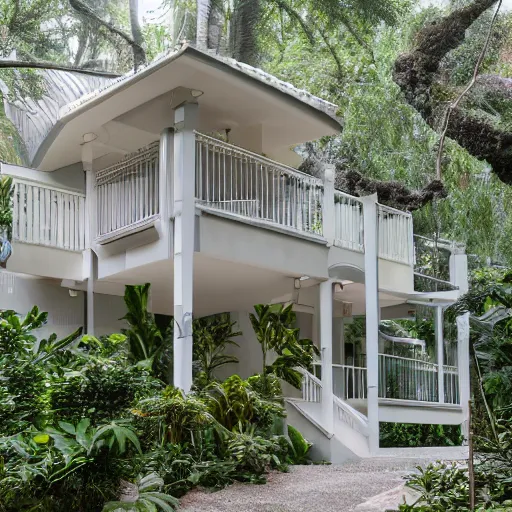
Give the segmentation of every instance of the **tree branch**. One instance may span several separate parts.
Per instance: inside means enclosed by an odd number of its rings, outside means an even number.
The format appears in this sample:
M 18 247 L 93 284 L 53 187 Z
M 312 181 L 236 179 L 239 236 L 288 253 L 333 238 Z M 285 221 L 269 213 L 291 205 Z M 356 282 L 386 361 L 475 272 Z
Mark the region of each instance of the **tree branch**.
M 73 72 L 86 75 L 110 78 L 117 78 L 123 75 L 106 71 L 81 68 L 69 65 L 52 63 L 53 62 L 39 61 L 36 62 L 32 61 L 6 60 L 0 60 L 0 69 L 18 68 L 33 69 L 44 69 L 68 72 Z
M 306 23 L 302 18 L 299 13 L 292 8 L 285 0 L 272 0 L 274 4 L 284 11 L 293 19 L 298 22 L 308 39 L 310 44 L 314 45 L 316 41 L 315 37 L 313 33 Z
M 135 57 L 135 52 L 145 57 L 145 52 L 142 46 L 135 41 L 130 35 L 114 26 L 113 24 L 103 19 L 92 9 L 81 0 L 69 0 L 70 6 L 78 13 L 94 21 L 108 30 L 112 33 L 118 35 L 132 47 Z M 134 61 L 134 68 L 136 65 Z
M 442 174 L 442 156 L 450 119 L 452 113 L 458 106 L 464 97 L 474 86 L 476 84 L 480 68 L 487 52 L 497 18 L 502 4 L 502 0 L 499 0 L 498 4 L 490 24 L 487 36 L 485 42 L 475 66 L 473 76 L 471 80 L 464 90 L 459 95 L 454 102 L 449 105 L 444 114 L 443 127 L 440 139 L 436 162 L 436 174 L 437 180 L 441 180 Z
M 352 26 L 348 19 L 343 15 L 339 14 L 340 21 L 354 38 L 361 47 L 367 50 L 371 58 L 372 62 L 375 62 L 375 60 L 372 48 L 368 44 L 357 32 Z

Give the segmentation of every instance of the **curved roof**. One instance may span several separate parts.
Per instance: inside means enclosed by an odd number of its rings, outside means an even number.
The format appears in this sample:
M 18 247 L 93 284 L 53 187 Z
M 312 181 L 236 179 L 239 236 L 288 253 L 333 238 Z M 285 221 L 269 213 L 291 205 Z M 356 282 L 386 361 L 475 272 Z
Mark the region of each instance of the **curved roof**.
M 140 89 L 143 80 L 147 91 L 161 86 L 156 83 L 163 78 L 161 71 L 168 68 L 171 74 L 171 64 L 186 54 L 189 62 L 194 61 L 221 71 L 233 74 L 234 79 L 243 80 L 280 96 L 284 100 L 296 108 L 309 110 L 309 115 L 315 118 L 332 133 L 340 129 L 341 121 L 336 114 L 337 106 L 314 96 L 257 68 L 185 44 L 178 50 L 164 55 L 145 67 L 116 79 L 86 76 L 71 72 L 51 71 L 40 72 L 44 79 L 46 92 L 40 100 L 11 103 L 6 102 L 6 113 L 18 130 L 26 145 L 31 164 L 35 167 L 42 166 L 51 170 L 57 168 L 58 152 L 65 151 L 72 139 L 65 134 L 74 128 L 65 127 L 70 123 L 76 123 L 82 116 L 103 104 L 122 103 L 130 100 L 123 98 L 122 93 L 131 87 L 134 92 L 138 86 L 138 98 L 143 96 Z M 62 166 L 70 164 L 75 156 L 67 154 L 62 157 Z M 323 135 L 328 134 L 327 129 L 319 130 L 317 126 L 313 133 Z M 84 123 L 84 131 L 91 131 L 95 128 Z M 140 106 L 134 100 L 132 109 Z M 164 79 L 168 81 L 171 75 L 167 74 Z M 119 108 L 116 115 L 121 115 Z M 57 138 L 62 133 L 64 137 Z
M 36 100 L 28 98 L 22 100 L 9 101 L 8 96 L 4 93 L 4 106 L 6 115 L 17 129 L 25 145 L 30 162 L 32 162 L 42 142 L 60 119 L 62 108 L 93 91 L 106 86 L 113 82 L 112 79 L 74 73 L 51 70 L 37 70 L 36 72 L 42 79 L 44 92 L 41 98 Z M 0 80 L 0 88 L 4 89 L 5 85 Z

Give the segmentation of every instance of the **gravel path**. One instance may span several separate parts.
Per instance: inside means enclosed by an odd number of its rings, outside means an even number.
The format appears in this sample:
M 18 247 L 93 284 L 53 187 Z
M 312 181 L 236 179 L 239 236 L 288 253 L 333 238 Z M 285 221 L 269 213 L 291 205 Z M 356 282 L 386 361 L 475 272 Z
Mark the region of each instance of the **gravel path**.
M 269 476 L 267 485 L 235 484 L 219 492 L 211 493 L 198 490 L 191 492 L 183 498 L 180 512 L 352 512 L 383 512 L 387 508 L 397 506 L 403 494 L 403 477 L 413 471 L 417 465 L 425 465 L 428 461 L 409 458 L 381 458 L 367 459 L 338 466 L 292 466 L 289 473 L 273 473 Z

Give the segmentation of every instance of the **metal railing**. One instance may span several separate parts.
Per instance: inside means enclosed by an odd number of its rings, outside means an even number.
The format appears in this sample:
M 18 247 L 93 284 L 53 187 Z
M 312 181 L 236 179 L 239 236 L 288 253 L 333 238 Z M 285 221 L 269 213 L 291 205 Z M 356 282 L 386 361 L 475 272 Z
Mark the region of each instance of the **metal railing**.
M 47 246 L 70 251 L 82 251 L 85 247 L 85 195 L 80 193 L 26 180 L 15 178 L 14 184 L 12 240 L 33 244 Z
M 367 399 L 367 370 L 366 368 L 343 365 L 333 364 L 333 393 L 340 398 L 344 400 L 351 399 Z
M 459 381 L 458 367 L 453 366 L 448 366 L 443 366 L 444 374 L 444 385 L 445 403 L 454 404 L 460 404 Z
M 379 354 L 379 397 L 384 398 L 434 402 L 438 402 L 438 368 L 437 364 L 414 359 L 410 359 L 391 355 Z
M 335 245 L 355 251 L 364 252 L 364 227 L 363 206 L 361 200 L 337 190 L 335 192 Z
M 96 174 L 97 209 L 97 240 L 101 242 L 103 240 L 124 232 L 126 228 L 143 224 L 159 214 L 159 143 L 154 143 L 121 161 L 101 171 Z
M 320 402 L 321 400 L 322 384 L 321 380 L 302 368 L 296 368 L 301 373 L 303 377 L 302 382 L 302 397 L 304 401 L 311 402 Z
M 196 133 L 196 200 L 203 207 L 262 221 L 307 233 L 322 235 L 322 216 L 323 184 L 321 180 L 256 154 L 200 133 Z
M 406 264 L 413 265 L 414 260 L 413 247 L 413 223 L 411 214 L 386 206 L 378 204 L 379 257 Z

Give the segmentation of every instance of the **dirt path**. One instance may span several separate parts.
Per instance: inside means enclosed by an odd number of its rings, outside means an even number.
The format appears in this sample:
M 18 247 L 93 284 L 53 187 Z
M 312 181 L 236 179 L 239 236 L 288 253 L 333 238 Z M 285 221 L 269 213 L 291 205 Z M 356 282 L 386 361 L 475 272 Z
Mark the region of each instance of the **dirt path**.
M 180 512 L 351 512 L 382 512 L 388 508 L 396 507 L 404 493 L 403 486 L 403 477 L 413 471 L 416 466 L 426 464 L 425 459 L 374 458 L 346 464 L 339 466 L 292 466 L 289 473 L 274 473 L 270 475 L 266 485 L 235 484 L 221 491 L 214 493 L 199 491 L 192 492 L 183 498 Z

